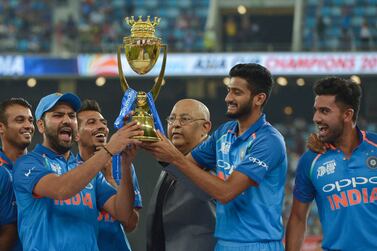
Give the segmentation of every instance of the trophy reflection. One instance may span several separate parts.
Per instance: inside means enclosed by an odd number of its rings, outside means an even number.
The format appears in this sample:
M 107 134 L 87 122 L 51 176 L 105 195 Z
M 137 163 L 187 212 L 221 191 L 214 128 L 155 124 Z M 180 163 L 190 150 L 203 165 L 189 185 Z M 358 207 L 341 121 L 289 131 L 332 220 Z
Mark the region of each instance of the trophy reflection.
M 136 22 L 133 16 L 129 18 L 124 19 L 131 28 L 131 35 L 123 38 L 123 44 L 118 47 L 117 57 L 118 61 L 118 70 L 122 89 L 125 93 L 122 103 L 121 113 L 116 122 L 120 128 L 119 124 L 123 125 L 121 115 L 127 115 L 128 111 L 135 110 L 131 120 L 138 122 L 144 132 L 144 136 L 139 136 L 133 137 L 142 141 L 160 141 L 156 134 L 156 128 L 163 131 L 162 125 L 155 107 L 154 103 L 162 86 L 166 63 L 167 51 L 167 46 L 161 43 L 161 39 L 155 36 L 155 28 L 160 22 L 160 18 L 155 17 L 152 22 L 149 15 L 145 22 L 140 15 Z M 129 86 L 123 72 L 121 58 L 122 48 L 124 49 L 127 60 L 132 70 L 138 74 L 143 75 L 147 73 L 153 68 L 157 61 L 160 53 L 160 49 L 163 48 L 163 59 L 161 69 L 158 78 L 150 91 L 147 93 L 143 91 L 135 91 Z

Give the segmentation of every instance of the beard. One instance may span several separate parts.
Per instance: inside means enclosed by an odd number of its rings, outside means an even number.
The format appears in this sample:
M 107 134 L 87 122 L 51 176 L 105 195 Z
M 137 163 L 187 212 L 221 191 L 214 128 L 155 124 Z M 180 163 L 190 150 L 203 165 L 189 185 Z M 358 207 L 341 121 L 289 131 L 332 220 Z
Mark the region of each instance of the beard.
M 48 128 L 46 127 L 45 135 L 53 150 L 58 153 L 61 154 L 63 154 L 69 151 L 72 147 L 74 141 L 72 140 L 75 138 L 75 134 L 76 134 L 73 129 L 72 133 L 71 140 L 72 141 L 68 142 L 60 141 L 59 138 L 58 133 L 60 129 L 59 127 L 56 131 L 51 130 L 51 128 Z
M 233 119 L 242 119 L 248 117 L 252 114 L 252 99 L 250 98 L 249 102 L 246 103 L 242 105 L 236 105 L 239 107 L 237 111 L 234 113 L 227 112 L 226 115 L 228 118 Z
M 9 138 L 7 139 L 9 143 L 18 149 L 25 149 L 30 145 L 31 141 L 23 142 L 18 141 L 13 139 L 14 138 Z
M 329 143 L 333 144 L 337 142 L 343 133 L 344 129 L 344 124 L 342 123 L 337 124 L 339 125 L 333 126 L 331 127 L 327 125 L 328 127 L 328 131 L 326 135 L 323 135 L 319 134 L 319 138 L 322 142 Z

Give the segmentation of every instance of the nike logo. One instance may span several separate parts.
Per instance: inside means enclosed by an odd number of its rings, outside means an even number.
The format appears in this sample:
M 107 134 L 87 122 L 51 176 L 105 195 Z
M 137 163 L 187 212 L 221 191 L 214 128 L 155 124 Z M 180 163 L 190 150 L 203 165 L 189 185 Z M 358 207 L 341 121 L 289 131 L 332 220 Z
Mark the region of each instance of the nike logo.
M 25 173 L 25 176 L 28 177 L 31 173 L 32 170 L 36 168 L 34 167 L 30 169 L 29 168 L 28 172 Z

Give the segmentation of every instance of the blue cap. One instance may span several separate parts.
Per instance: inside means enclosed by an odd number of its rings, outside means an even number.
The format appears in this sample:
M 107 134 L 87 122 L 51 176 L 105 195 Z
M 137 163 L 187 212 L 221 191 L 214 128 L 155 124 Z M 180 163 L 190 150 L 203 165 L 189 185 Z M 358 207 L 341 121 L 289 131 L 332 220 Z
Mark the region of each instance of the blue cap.
M 70 104 L 76 113 L 80 109 L 81 105 L 81 102 L 79 97 L 72 93 L 64 93 L 66 94 L 58 93 L 53 93 L 42 98 L 39 103 L 36 109 L 35 114 L 35 119 L 38 120 L 43 116 L 43 114 L 55 106 L 57 102 L 66 102 Z

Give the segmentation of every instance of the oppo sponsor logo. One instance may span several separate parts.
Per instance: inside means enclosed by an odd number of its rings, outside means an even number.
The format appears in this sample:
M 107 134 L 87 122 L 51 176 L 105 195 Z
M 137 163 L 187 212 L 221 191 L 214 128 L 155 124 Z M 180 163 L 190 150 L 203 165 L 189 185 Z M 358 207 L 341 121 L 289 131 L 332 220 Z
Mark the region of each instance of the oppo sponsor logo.
M 233 165 L 229 165 L 231 164 L 223 160 L 218 160 L 217 162 L 217 166 L 226 170 L 230 170 L 233 169 Z
M 249 157 L 249 160 L 253 163 L 257 164 L 257 165 L 262 167 L 266 169 L 267 171 L 268 169 L 268 165 L 264 162 L 257 158 L 253 157 Z
M 363 185 L 368 183 L 373 184 L 377 184 L 377 176 L 374 176 L 369 178 L 363 177 L 355 177 L 348 179 L 344 179 L 331 183 L 324 185 L 322 189 L 324 191 L 323 192 L 327 193 L 335 191 L 339 192 L 343 190 L 351 188 L 355 188 L 360 185 Z

